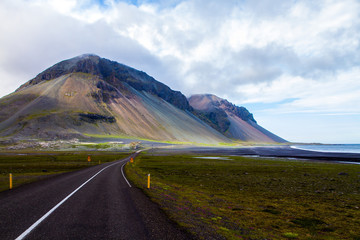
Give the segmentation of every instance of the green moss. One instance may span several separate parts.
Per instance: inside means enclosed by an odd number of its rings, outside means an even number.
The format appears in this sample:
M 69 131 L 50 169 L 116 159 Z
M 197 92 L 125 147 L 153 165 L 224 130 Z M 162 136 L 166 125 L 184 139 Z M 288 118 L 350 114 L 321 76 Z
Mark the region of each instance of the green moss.
M 360 166 L 344 164 L 311 162 L 282 159 L 269 159 L 238 157 L 227 157 L 233 161 L 226 161 L 196 158 L 190 155 L 151 156 L 143 154 L 132 164 L 126 165 L 126 173 L 134 184 L 142 189 L 166 211 L 169 216 L 177 221 L 180 225 L 185 226 L 199 238 L 217 238 L 236 239 L 240 236 L 244 239 L 282 239 L 286 238 L 309 239 L 352 239 L 360 230 L 360 182 L 359 178 Z M 151 190 L 146 189 L 147 173 L 151 173 Z M 347 176 L 338 175 L 342 172 L 347 172 Z
M 57 112 L 55 111 L 45 111 L 47 112 L 43 112 L 34 114 L 26 115 L 27 116 L 23 119 L 27 121 L 39 118 L 50 115 L 53 113 Z
M 325 222 L 319 219 L 306 217 L 301 217 L 303 218 L 297 218 L 291 221 L 293 223 L 303 228 L 306 228 L 312 231 L 319 229 L 319 224 L 320 226 L 326 224 Z
M 283 234 L 284 237 L 290 239 L 294 239 L 298 238 L 298 234 L 290 232 L 287 232 Z
M 125 144 L 117 143 L 105 142 L 103 143 L 80 143 L 75 146 L 76 147 L 85 147 L 91 149 L 95 149 L 102 150 L 114 148 L 122 148 L 126 145 Z

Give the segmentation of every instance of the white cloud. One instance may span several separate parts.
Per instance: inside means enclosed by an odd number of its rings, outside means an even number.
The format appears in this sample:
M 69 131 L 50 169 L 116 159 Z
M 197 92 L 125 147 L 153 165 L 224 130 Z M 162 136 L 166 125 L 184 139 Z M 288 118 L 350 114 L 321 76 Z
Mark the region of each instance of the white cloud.
M 284 100 L 289 100 L 275 108 L 265 110 L 269 112 L 286 113 L 298 113 L 303 112 L 329 114 L 339 113 L 344 114 L 360 114 L 360 67 L 355 67 L 347 71 L 340 72 L 335 75 L 327 75 L 322 79 L 316 81 L 312 79 L 308 79 L 299 77 L 293 77 L 285 75 L 270 83 L 250 84 L 238 87 L 238 92 L 244 98 L 243 103 L 266 102 L 280 102 Z
M 178 79 L 193 79 L 191 86 L 183 86 L 183 91 L 187 92 L 196 85 L 196 76 L 203 75 L 209 82 L 221 80 L 223 84 L 235 84 L 236 88 L 249 82 L 270 82 L 285 74 L 295 77 L 318 75 L 325 71 L 333 71 L 351 66 L 359 60 L 355 52 L 359 47 L 359 3 L 355 1 L 301 1 L 290 4 L 282 1 L 263 1 L 239 3 L 235 1 L 220 2 L 216 1 L 176 1 L 173 7 L 161 8 L 161 3 L 146 3 L 139 6 L 130 5 L 123 2 L 107 1 L 108 7 L 102 8 L 89 0 L 74 0 L 58 1 L 38 0 L 30 2 L 4 0 L 2 7 L 7 24 L 12 23 L 6 30 L 13 33 L 12 38 L 31 38 L 32 42 L 23 45 L 24 49 L 32 47 L 34 52 L 43 49 L 42 43 L 52 44 L 50 38 L 43 39 L 44 35 L 73 35 L 70 40 L 84 41 L 84 45 L 90 48 L 98 48 L 96 41 L 103 41 L 104 36 L 95 36 L 99 33 L 110 36 L 112 47 L 115 51 L 121 47 L 122 39 L 128 39 L 145 49 L 152 55 L 164 62 L 168 57 L 177 59 L 180 71 Z M 59 44 L 61 40 L 65 50 L 74 51 L 68 41 L 60 37 Z M 12 42 L 10 37 L 3 42 L 4 48 Z M 210 71 L 199 68 L 199 64 L 209 67 Z M 220 75 L 214 80 L 213 73 Z M 100 25 L 104 27 L 103 31 L 98 30 Z M 226 93 L 219 91 L 220 96 Z M 90 37 L 91 29 L 94 34 Z M 39 40 L 39 47 L 35 44 Z M 215 90 L 210 87 L 209 92 Z M 216 85 L 212 82 L 209 86 Z M 42 36 L 39 30 L 43 30 Z M 27 19 L 26 23 L 21 21 Z
M 329 113 L 360 114 L 360 73 L 360 67 L 355 67 L 348 71 L 338 73 L 335 77 L 329 76 L 333 79 L 322 79 L 322 81 L 312 82 L 313 84 L 308 86 L 308 90 L 303 89 L 304 96 L 293 102 L 285 104 L 282 108 L 291 112 L 306 111 Z
M 58 11 L 51 4 L 34 4 L 31 2 L 16 0 L 5 0 L 0 2 L 0 31 L 4 33 L 0 39 L 0 49 L 1 53 L 0 60 L 0 78 L 3 84 L 10 85 L 9 89 L 15 89 L 19 86 L 50 66 L 62 60 L 76 56 L 85 53 L 95 53 L 107 58 L 114 59 L 140 69 L 144 66 L 149 69 L 156 69 L 159 64 L 157 57 L 149 53 L 147 49 L 128 37 L 119 35 L 105 20 L 100 20 L 93 23 L 80 20 Z M 0 89 L 0 95 L 8 94 L 7 89 Z

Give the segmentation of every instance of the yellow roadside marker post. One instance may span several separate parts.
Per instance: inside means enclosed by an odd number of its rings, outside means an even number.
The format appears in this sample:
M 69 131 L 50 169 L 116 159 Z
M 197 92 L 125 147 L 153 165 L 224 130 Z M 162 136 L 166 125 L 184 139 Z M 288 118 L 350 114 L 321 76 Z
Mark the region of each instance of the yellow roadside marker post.
M 91 156 L 89 155 L 87 159 L 89 164 L 91 161 Z
M 133 163 L 134 161 L 134 160 L 131 156 L 130 162 Z
M 147 188 L 150 189 L 150 174 L 148 174 L 148 177 Z
M 9 176 L 9 189 L 12 189 L 12 184 L 13 186 L 12 179 L 12 173 L 10 173 Z

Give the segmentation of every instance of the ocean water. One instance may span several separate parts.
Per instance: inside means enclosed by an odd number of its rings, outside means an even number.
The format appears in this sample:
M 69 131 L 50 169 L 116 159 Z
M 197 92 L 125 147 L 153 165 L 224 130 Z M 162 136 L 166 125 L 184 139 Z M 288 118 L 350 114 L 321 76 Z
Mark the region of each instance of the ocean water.
M 331 152 L 350 153 L 360 153 L 360 144 L 339 144 L 319 145 L 313 145 L 309 144 L 311 145 L 295 145 L 291 146 L 291 147 L 299 149 L 314 151 L 321 152 Z

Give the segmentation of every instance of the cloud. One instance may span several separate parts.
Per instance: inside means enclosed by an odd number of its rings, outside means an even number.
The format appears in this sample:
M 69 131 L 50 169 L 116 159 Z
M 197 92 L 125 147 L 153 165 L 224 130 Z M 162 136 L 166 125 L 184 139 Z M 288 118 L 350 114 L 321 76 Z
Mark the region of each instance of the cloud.
M 288 75 L 284 75 L 270 83 L 264 83 L 257 85 L 248 84 L 238 88 L 239 94 L 244 96 L 244 102 L 252 103 L 255 102 L 271 102 L 275 103 L 285 101 L 277 107 L 264 110 L 267 112 L 272 112 L 288 114 L 289 113 L 303 113 L 332 114 L 334 113 L 347 115 L 352 114 L 360 114 L 360 110 L 358 106 L 360 106 L 360 67 L 355 67 L 347 71 L 340 72 L 335 76 L 332 75 L 324 76 L 324 79 L 316 80 L 299 77 L 292 77 Z M 327 78 L 332 79 L 329 82 Z
M 173 88 L 181 91 L 188 95 L 195 93 L 214 93 L 240 105 L 244 103 L 278 103 L 288 99 L 298 99 L 283 104 L 276 110 L 297 109 L 304 111 L 314 111 L 325 110 L 329 113 L 341 112 L 341 107 L 332 108 L 334 103 L 354 110 L 353 103 L 359 101 L 357 78 L 353 75 L 358 71 L 360 43 L 360 3 L 355 0 L 287 1 L 207 1 L 203 0 L 185 1 L 127 1 L 63 0 L 59 1 L 39 0 L 34 1 L 18 0 L 3 0 L 0 4 L 0 30 L 3 34 L 0 40 L 0 79 L 8 88 L 2 90 L 2 96 L 31 78 L 41 71 L 58 61 L 88 52 L 118 61 L 144 71 Z
M 0 40 L 1 55 L 0 58 L 0 76 L 2 83 L 8 86 L 0 95 L 8 94 L 10 89 L 14 90 L 23 83 L 36 76 L 40 72 L 60 61 L 66 59 L 85 53 L 94 53 L 110 59 L 115 59 L 131 66 L 140 68 L 144 66 L 150 68 L 159 65 L 159 61 L 155 55 L 150 54 L 148 50 L 137 42 L 125 36 L 120 35 L 103 19 L 90 23 L 68 15 L 67 10 L 62 9 L 59 11 L 55 8 L 57 5 L 42 3 L 37 2 L 33 3 L 20 1 L 2 1 L 0 4 L 0 19 L 4 24 L 0 25 L 0 30 L 3 34 Z M 68 6 L 75 6 L 73 3 Z

